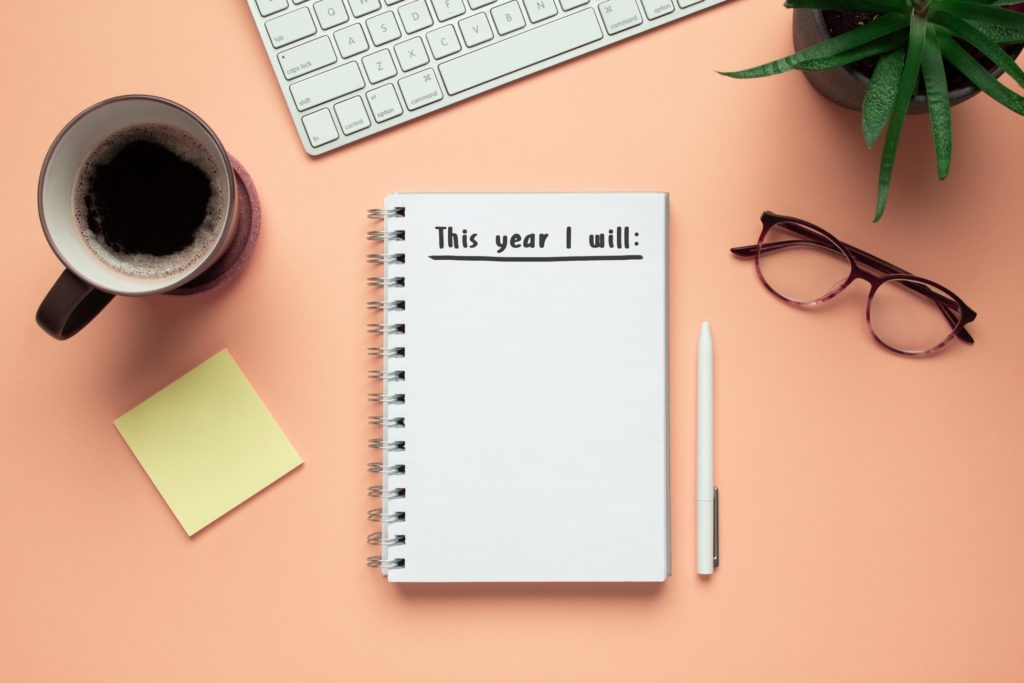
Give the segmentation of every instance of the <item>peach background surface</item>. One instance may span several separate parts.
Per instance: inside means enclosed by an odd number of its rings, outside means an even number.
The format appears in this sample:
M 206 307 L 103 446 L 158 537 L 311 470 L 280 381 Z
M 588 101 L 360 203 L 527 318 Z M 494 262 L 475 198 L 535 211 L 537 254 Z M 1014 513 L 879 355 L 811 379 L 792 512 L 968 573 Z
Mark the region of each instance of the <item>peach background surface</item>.
M 860 141 L 858 117 L 823 100 L 798 73 L 755 82 L 733 82 L 714 73 L 782 56 L 790 47 L 790 14 L 775 2 L 738 0 L 317 160 L 304 155 L 247 8 L 240 0 L 165 4 L 114 0 L 102 3 L 15 3 L 6 9 L 0 185 L 4 210 L 0 501 L 0 681 L 623 681 L 1024 681 L 1024 459 L 1020 383 L 1024 373 L 1020 164 L 1024 121 L 980 97 L 956 109 L 953 176 L 937 183 L 927 119 L 913 119 L 904 133 L 888 215 L 878 226 L 870 222 L 878 157 Z M 400 190 L 664 190 L 672 193 L 670 270 L 673 577 L 661 586 L 394 586 L 364 567 L 368 474 L 367 344 L 365 210 Z M 203 297 L 117 300 L 81 335 L 63 344 L 49 339 L 33 323 L 35 308 L 60 270 L 38 227 L 35 198 L 38 167 L 52 138 L 72 115 L 101 98 L 136 91 L 177 99 L 204 117 L 252 174 L 261 192 L 265 222 L 254 260 L 233 286 Z M 187 538 L 112 425 L 115 417 L 226 345 L 306 460 L 302 467 L 192 539 Z M 817 221 L 849 241 L 952 288 L 979 312 L 973 348 L 958 343 L 934 359 L 908 360 L 882 351 L 865 328 L 863 284 L 817 313 L 789 309 L 762 290 L 750 262 L 734 260 L 726 249 L 756 239 L 759 213 L 768 208 Z M 717 341 L 717 466 L 722 498 L 722 566 L 709 582 L 695 577 L 693 552 L 694 364 L 698 323 L 711 320 Z

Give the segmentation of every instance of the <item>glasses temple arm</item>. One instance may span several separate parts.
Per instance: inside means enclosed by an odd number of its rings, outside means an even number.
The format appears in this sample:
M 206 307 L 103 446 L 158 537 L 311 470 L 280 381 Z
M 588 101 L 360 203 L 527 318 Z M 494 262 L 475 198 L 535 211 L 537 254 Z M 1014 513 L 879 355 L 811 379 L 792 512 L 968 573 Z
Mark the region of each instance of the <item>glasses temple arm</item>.
M 758 248 L 757 243 L 752 245 L 749 245 L 734 247 L 730 249 L 731 253 L 740 258 L 751 258 L 756 256 Z

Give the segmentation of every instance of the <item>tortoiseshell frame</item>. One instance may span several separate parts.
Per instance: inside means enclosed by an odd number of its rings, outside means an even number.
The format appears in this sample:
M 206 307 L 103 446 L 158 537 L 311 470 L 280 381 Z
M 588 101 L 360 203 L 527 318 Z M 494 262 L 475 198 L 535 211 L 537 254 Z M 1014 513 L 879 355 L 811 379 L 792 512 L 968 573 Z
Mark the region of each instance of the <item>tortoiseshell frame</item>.
M 869 330 L 876 341 L 890 351 L 907 356 L 922 356 L 931 354 L 945 347 L 954 337 L 973 345 L 974 339 L 964 327 L 977 318 L 976 312 L 965 304 L 963 300 L 947 288 L 935 282 L 912 274 L 892 264 L 839 240 L 822 228 L 805 220 L 766 211 L 761 215 L 762 231 L 756 244 L 732 248 L 731 253 L 744 258 L 754 258 L 758 275 L 767 290 L 786 303 L 799 306 L 819 305 L 835 297 L 857 279 L 863 279 L 870 284 L 866 315 Z M 933 300 L 952 328 L 950 333 L 942 342 L 927 350 L 909 351 L 891 346 L 881 339 L 871 325 L 871 303 L 880 285 L 893 280 Z M 850 263 L 850 275 L 829 292 L 814 301 L 800 302 L 787 298 L 771 287 L 760 269 L 760 254 L 801 243 L 839 253 Z M 788 230 L 808 239 L 763 243 L 771 228 L 784 222 Z M 878 273 L 866 270 L 864 266 Z

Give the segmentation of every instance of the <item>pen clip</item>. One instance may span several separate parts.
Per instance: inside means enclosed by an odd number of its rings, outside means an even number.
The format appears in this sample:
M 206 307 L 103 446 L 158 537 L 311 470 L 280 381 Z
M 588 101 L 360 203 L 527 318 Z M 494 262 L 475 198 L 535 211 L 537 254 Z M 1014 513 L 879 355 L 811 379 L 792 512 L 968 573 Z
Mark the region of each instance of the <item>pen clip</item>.
M 719 498 L 717 486 L 713 490 L 713 567 L 717 568 L 719 565 L 719 515 L 718 500 Z

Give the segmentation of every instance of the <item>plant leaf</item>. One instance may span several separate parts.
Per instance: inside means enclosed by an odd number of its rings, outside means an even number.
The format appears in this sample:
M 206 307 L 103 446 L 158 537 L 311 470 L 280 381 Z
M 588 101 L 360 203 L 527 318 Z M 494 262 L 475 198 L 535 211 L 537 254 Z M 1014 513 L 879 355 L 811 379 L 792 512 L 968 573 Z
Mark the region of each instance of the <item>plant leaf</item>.
M 801 64 L 809 61 L 830 58 L 907 27 L 907 17 L 896 14 L 887 14 L 865 25 L 836 37 L 824 41 L 794 54 L 757 67 L 734 72 L 721 72 L 725 75 L 734 78 L 753 78 L 769 76 L 785 72 L 797 67 Z
M 1024 27 L 1024 14 L 1000 7 L 987 5 L 976 2 L 961 0 L 942 0 L 941 9 L 953 13 L 963 19 L 971 19 L 983 23 L 1002 26 L 1015 27 Z
M 939 47 L 935 26 L 929 26 L 923 52 L 922 63 L 923 78 L 925 85 L 937 162 L 939 180 L 945 179 L 949 172 L 952 150 L 951 106 L 943 56 Z
M 876 223 L 882 216 L 886 206 L 897 148 L 911 99 L 916 91 L 929 20 L 913 12 L 910 17 L 910 31 L 906 56 L 895 103 L 888 127 L 882 153 L 875 218 Z
M 957 36 L 972 44 L 1000 68 L 1008 74 L 1020 85 L 1024 87 L 1024 71 L 1017 64 L 997 43 L 986 36 L 983 32 L 949 12 L 939 9 L 932 13 L 931 19 L 934 23 L 944 26 Z
M 857 11 L 882 13 L 893 12 L 905 14 L 909 13 L 909 7 L 905 0 L 786 0 L 784 4 L 786 8 L 798 9 L 802 8 L 813 9 L 832 9 L 846 11 Z
M 865 142 L 870 149 L 874 145 L 891 116 L 895 103 L 904 62 L 905 52 L 895 51 L 884 56 L 878 61 L 868 85 L 862 108 L 862 129 Z
M 968 23 L 996 42 L 1003 45 L 1024 43 L 1024 28 L 1017 28 L 984 24 L 973 20 L 966 22 Z
M 891 52 L 903 46 L 906 42 L 906 34 L 896 32 L 883 37 L 871 42 L 830 58 L 806 61 L 796 67 L 803 71 L 813 71 L 829 69 L 847 65 L 866 58 Z
M 995 78 L 949 35 L 948 31 L 936 29 L 943 56 L 981 90 L 1003 105 L 1019 114 L 1024 115 L 1024 98 L 999 83 Z

